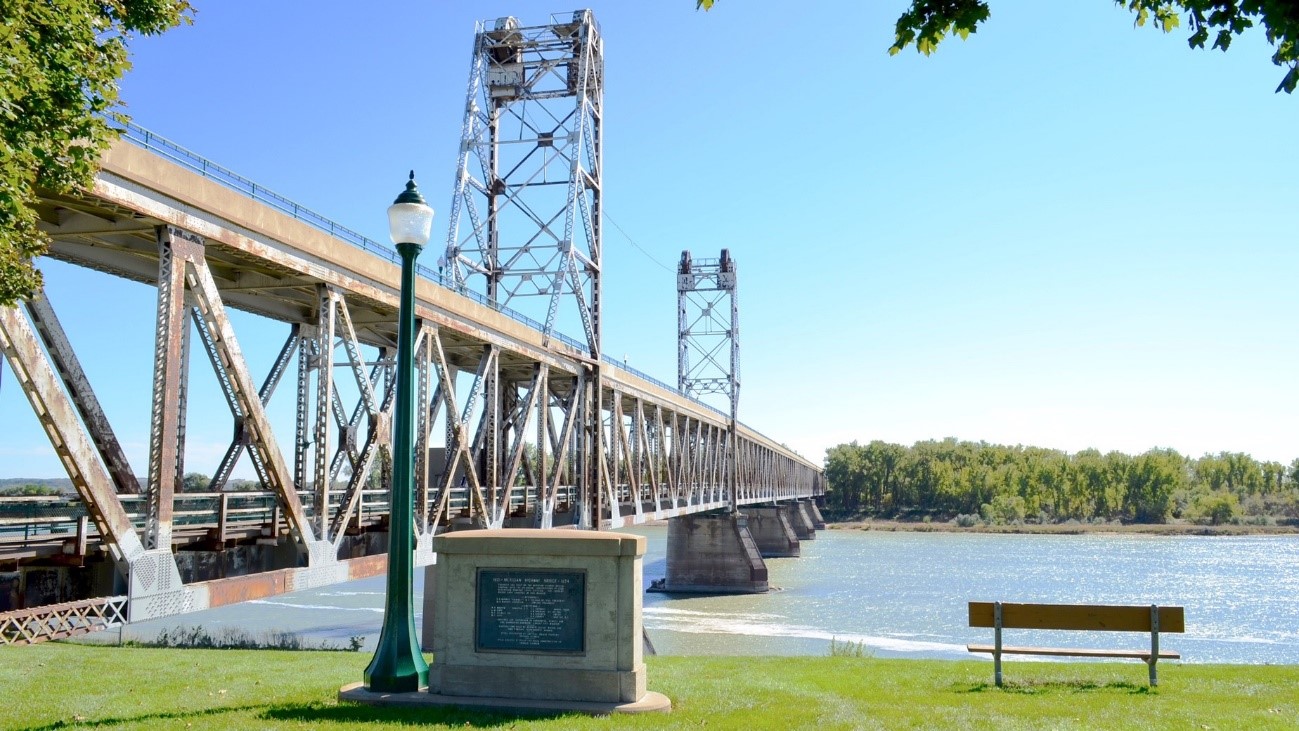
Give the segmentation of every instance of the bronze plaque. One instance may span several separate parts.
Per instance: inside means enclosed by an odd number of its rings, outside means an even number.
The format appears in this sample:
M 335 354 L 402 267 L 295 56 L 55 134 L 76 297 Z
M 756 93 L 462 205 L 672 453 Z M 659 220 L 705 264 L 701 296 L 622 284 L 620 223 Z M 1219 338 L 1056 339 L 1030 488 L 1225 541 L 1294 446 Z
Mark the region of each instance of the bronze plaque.
M 502 569 L 480 568 L 477 574 L 476 611 L 476 650 L 579 653 L 584 651 L 585 571 Z

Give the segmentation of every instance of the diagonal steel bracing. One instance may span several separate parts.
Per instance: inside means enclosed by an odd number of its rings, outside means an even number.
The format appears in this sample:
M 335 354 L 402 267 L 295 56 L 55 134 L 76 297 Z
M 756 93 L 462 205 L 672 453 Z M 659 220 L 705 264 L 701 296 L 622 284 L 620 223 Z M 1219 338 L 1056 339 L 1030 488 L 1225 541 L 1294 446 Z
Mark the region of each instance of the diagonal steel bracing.
M 78 417 L 74 403 L 62 387 L 55 369 L 47 358 L 30 322 L 18 307 L 2 307 L 0 311 L 0 345 L 21 388 L 26 395 L 96 527 L 100 536 L 124 572 L 127 563 L 146 552 L 105 468 L 98 460 L 93 441 Z
M 231 443 L 215 470 L 208 490 L 218 491 L 224 488 L 236 464 L 247 448 L 248 438 L 244 425 L 244 416 L 238 409 L 237 400 L 223 388 L 223 392 L 235 418 L 234 435 Z M 294 323 L 290 328 L 290 333 L 275 360 L 258 394 L 259 400 L 265 408 L 291 363 L 294 356 L 303 345 L 302 327 Z M 206 329 L 200 328 L 200 337 L 213 368 L 219 368 L 220 359 L 212 342 L 206 336 Z M 269 475 L 255 452 L 249 452 L 251 461 L 262 485 L 269 484 Z M 202 314 L 192 310 L 192 318 L 197 324 Z M 220 379 L 224 388 L 229 379 Z
M 266 470 L 267 487 L 274 492 L 285 511 L 289 527 L 304 549 L 315 542 L 315 533 L 309 523 L 276 441 L 259 395 L 253 384 L 215 283 L 204 258 L 204 243 L 200 237 L 169 227 L 159 229 L 160 245 L 158 363 L 155 370 L 154 429 L 151 438 L 148 535 L 158 549 L 170 548 L 170 517 L 175 457 L 171 452 L 177 448 L 174 442 L 175 428 L 167 420 L 179 418 L 179 405 L 168 396 L 184 368 L 180 360 L 178 329 L 185 325 L 185 294 L 187 289 L 193 300 L 198 319 L 231 395 L 249 433 L 249 446 Z
M 58 374 L 81 418 L 118 492 L 125 494 L 140 494 L 140 487 L 114 432 L 46 295 L 41 288 L 26 303 L 27 312 L 49 355 L 50 362 Z

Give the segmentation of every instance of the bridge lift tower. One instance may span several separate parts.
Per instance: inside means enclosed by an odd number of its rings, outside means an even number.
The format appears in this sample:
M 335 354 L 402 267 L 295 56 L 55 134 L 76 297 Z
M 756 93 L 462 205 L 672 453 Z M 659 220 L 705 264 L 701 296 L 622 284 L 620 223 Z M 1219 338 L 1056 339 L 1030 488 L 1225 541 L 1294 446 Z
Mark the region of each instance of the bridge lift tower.
M 471 67 L 445 260 L 453 285 L 464 286 L 480 278 L 489 301 L 531 314 L 522 298 L 541 298 L 546 310 L 535 309 L 548 341 L 563 318 L 574 327 L 579 319 L 591 358 L 600 358 L 601 232 L 603 59 L 600 32 L 591 10 L 579 10 L 566 17 L 552 15 L 550 24 L 523 28 L 514 16 L 497 19 L 490 30 L 479 22 Z
M 728 488 L 735 509 L 735 483 L 737 475 L 736 431 L 740 385 L 737 289 L 737 269 L 728 249 L 723 249 L 719 259 L 694 259 L 688 250 L 682 252 L 677 275 L 678 303 L 678 389 L 686 395 L 703 401 L 705 396 L 722 395 L 729 403 L 729 431 Z
M 576 484 L 576 496 L 546 498 L 546 517 L 561 502 L 577 514 L 580 528 L 597 523 L 609 469 L 598 462 L 605 440 L 601 370 L 601 260 L 603 49 L 599 28 L 590 9 L 552 15 L 548 24 L 523 27 L 514 16 L 477 24 L 445 256 L 446 276 L 451 287 L 480 290 L 492 306 L 506 307 L 538 321 L 546 346 L 576 349 L 586 362 L 572 380 L 553 374 L 543 365 L 523 374 L 503 363 L 495 346 L 484 353 L 478 367 L 473 392 L 483 398 L 474 442 L 474 463 L 480 483 L 496 485 L 518 465 L 533 469 L 523 457 L 526 433 L 536 424 L 536 447 L 542 456 L 539 475 L 531 475 L 534 484 Z M 572 440 L 555 434 L 549 413 L 576 413 L 580 426 Z M 509 505 L 481 506 L 478 523 L 499 528 Z M 469 436 L 454 436 L 448 421 L 448 446 Z M 469 426 L 471 405 L 467 405 L 462 425 Z M 563 332 L 582 333 L 580 340 L 565 336 Z

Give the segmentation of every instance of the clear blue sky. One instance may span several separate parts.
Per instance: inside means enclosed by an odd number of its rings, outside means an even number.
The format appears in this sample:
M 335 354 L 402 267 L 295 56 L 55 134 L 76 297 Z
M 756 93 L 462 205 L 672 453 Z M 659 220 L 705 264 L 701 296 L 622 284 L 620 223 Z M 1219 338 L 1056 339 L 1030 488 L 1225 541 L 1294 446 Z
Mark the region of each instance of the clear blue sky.
M 605 226 L 605 351 L 667 382 L 676 378 L 675 284 L 670 267 L 685 247 L 704 257 L 728 247 L 739 262 L 743 377 L 741 420 L 819 461 L 828 446 L 851 440 L 911 441 L 947 437 L 1065 449 L 1235 451 L 1287 462 L 1299 456 L 1299 299 L 1295 207 L 1299 183 L 1299 99 L 1272 93 L 1282 74 L 1257 30 L 1238 40 L 1229 54 L 1187 50 L 1183 28 L 1170 35 L 1133 27 L 1132 16 L 1106 0 L 992 0 L 992 20 L 969 41 L 948 40 L 934 57 L 886 54 L 903 0 L 873 3 L 722 0 L 711 13 L 695 12 L 692 0 L 593 3 L 606 40 L 605 211 L 653 260 L 611 226 Z M 511 14 L 532 25 L 568 8 L 540 2 L 230 2 L 196 2 L 195 25 L 134 43 L 135 67 L 122 86 L 136 123 L 377 240 L 386 240 L 385 209 L 413 166 L 442 226 L 450 196 L 475 20 Z M 49 291 L 139 472 L 146 470 L 153 291 L 49 264 Z M 55 476 L 62 471 L 7 372 L 0 393 L 0 476 Z M 196 348 L 197 407 L 190 420 L 189 468 L 210 473 L 228 440 L 229 420 Z M 284 333 L 278 326 L 257 347 L 243 341 L 259 380 Z M 276 398 L 283 415 L 291 389 Z

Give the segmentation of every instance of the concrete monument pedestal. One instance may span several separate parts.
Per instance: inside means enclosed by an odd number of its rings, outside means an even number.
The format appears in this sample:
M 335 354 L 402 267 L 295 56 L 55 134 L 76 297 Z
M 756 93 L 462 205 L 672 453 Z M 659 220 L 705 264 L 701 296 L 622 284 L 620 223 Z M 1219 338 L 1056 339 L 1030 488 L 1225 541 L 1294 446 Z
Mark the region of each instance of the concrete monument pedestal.
M 428 693 L 386 694 L 350 687 L 340 692 L 340 698 L 359 702 L 410 705 L 451 705 L 541 713 L 571 711 L 594 713 L 669 711 L 671 703 L 664 695 L 647 691 L 642 651 L 642 565 L 645 537 L 577 530 L 499 529 L 454 532 L 436 537 L 433 542 L 438 562 L 426 569 L 422 648 L 435 654 L 430 667 Z

